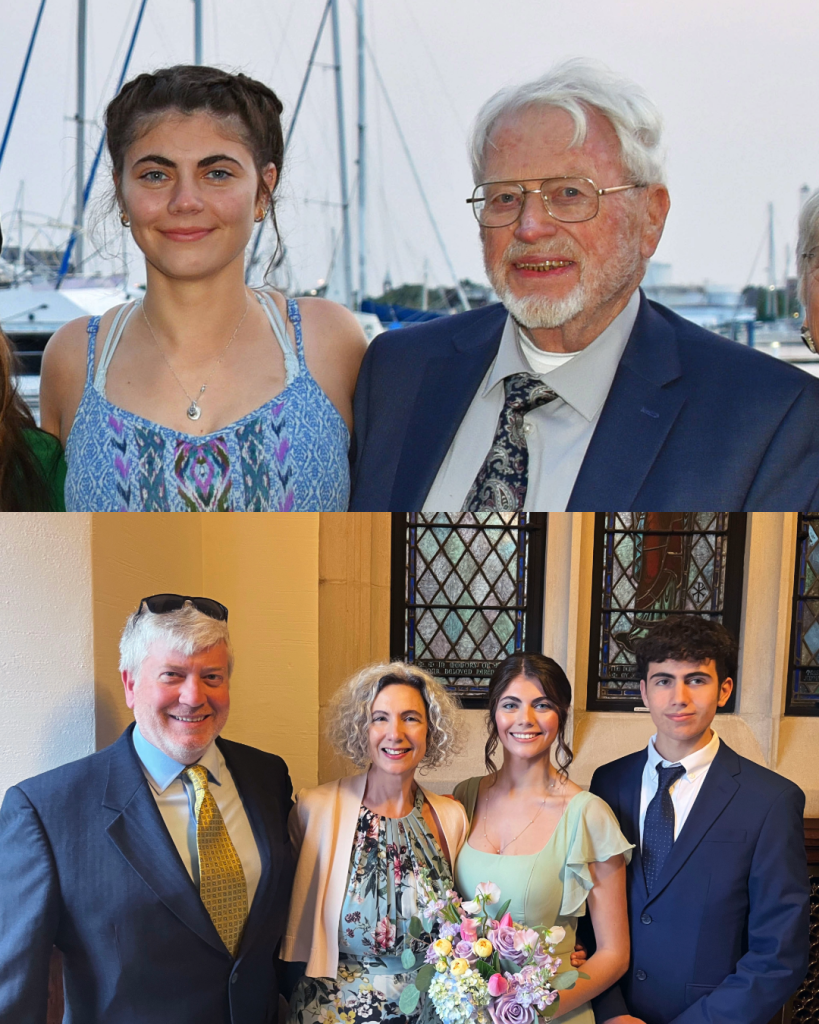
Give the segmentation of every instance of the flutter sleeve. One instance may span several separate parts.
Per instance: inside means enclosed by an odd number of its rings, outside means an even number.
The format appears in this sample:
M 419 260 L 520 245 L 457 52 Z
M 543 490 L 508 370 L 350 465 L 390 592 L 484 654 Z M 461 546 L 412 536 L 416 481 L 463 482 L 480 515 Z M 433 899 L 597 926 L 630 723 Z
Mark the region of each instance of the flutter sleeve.
M 633 847 L 621 833 L 616 817 L 606 802 L 591 793 L 576 798 L 580 805 L 572 823 L 563 880 L 563 894 L 560 914 L 565 917 L 580 916 L 585 912 L 584 904 L 589 891 L 593 888 L 593 881 L 589 867 L 590 863 L 603 862 L 621 853 L 625 858 L 627 864 L 630 860 Z

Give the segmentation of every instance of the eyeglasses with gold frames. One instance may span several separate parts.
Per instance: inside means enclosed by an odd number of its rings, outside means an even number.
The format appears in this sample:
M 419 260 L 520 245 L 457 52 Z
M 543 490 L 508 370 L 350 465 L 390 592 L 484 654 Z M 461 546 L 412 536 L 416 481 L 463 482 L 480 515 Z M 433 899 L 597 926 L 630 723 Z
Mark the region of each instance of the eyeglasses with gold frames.
M 527 194 L 539 194 L 549 215 L 559 222 L 576 223 L 591 220 L 598 214 L 601 196 L 637 188 L 645 188 L 646 184 L 627 184 L 599 189 L 590 178 L 564 176 L 548 179 L 527 179 L 523 181 L 504 181 L 488 182 L 477 185 L 472 195 L 466 202 L 472 205 L 473 213 L 481 226 L 492 228 L 510 226 L 520 218 Z M 539 182 L 539 188 L 525 188 L 526 183 Z

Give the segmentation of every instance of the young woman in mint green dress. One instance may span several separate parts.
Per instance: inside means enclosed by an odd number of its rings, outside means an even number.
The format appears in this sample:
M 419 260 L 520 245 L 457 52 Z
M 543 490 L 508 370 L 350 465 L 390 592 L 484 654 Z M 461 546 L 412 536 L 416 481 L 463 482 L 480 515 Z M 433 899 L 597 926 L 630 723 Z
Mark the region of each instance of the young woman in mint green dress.
M 463 781 L 454 791 L 470 818 L 470 832 L 456 862 L 456 888 L 466 898 L 472 897 L 479 882 L 492 881 L 501 888 L 501 901 L 511 900 L 509 911 L 516 923 L 550 927 L 557 924 L 567 932 L 557 951 L 563 961 L 561 970 L 569 969 L 578 920 L 590 908 L 597 949 L 582 969 L 590 978 L 561 993 L 559 1019 L 576 1024 L 595 1024 L 590 999 L 611 986 L 628 969 L 629 939 L 625 891 L 625 868 L 632 851 L 607 803 L 570 782 L 566 770 L 573 756 L 563 736 L 572 688 L 562 670 L 552 659 L 536 654 L 512 655 L 497 669 L 489 685 L 489 739 L 485 750 L 488 775 Z M 499 742 L 503 749 L 503 763 L 498 770 L 491 758 Z M 556 743 L 557 769 L 552 763 L 551 752 Z

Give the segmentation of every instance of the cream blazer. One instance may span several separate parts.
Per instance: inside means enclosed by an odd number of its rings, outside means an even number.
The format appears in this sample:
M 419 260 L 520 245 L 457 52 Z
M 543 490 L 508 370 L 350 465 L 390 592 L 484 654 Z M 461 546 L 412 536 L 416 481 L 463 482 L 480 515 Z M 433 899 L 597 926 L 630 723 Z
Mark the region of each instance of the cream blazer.
M 367 772 L 337 780 L 299 793 L 289 818 L 289 831 L 294 850 L 299 856 L 292 893 L 288 922 L 279 957 L 286 961 L 303 961 L 307 963 L 306 976 L 336 978 L 339 954 L 338 943 L 339 925 L 359 811 L 366 786 Z M 434 811 L 444 835 L 452 865 L 470 829 L 462 804 L 449 797 L 440 796 L 421 787 L 425 797 Z

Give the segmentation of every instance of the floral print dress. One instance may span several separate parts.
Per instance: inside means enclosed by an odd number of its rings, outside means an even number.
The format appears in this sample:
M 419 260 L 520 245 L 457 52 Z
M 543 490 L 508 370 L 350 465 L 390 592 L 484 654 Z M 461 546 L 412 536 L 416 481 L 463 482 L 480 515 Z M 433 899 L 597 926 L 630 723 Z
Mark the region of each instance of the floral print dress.
M 386 818 L 362 806 L 359 813 L 339 931 L 339 967 L 336 979 L 303 977 L 297 985 L 291 1001 L 290 1024 L 366 1024 L 383 1021 L 400 1024 L 417 1021 L 421 1007 L 409 1018 L 399 1010 L 398 999 L 408 979 L 399 962 L 412 915 L 418 915 L 418 888 L 431 887 L 422 900 L 441 897 L 453 886 L 451 870 L 423 814 L 424 793 L 418 789 L 413 810 L 403 818 Z

